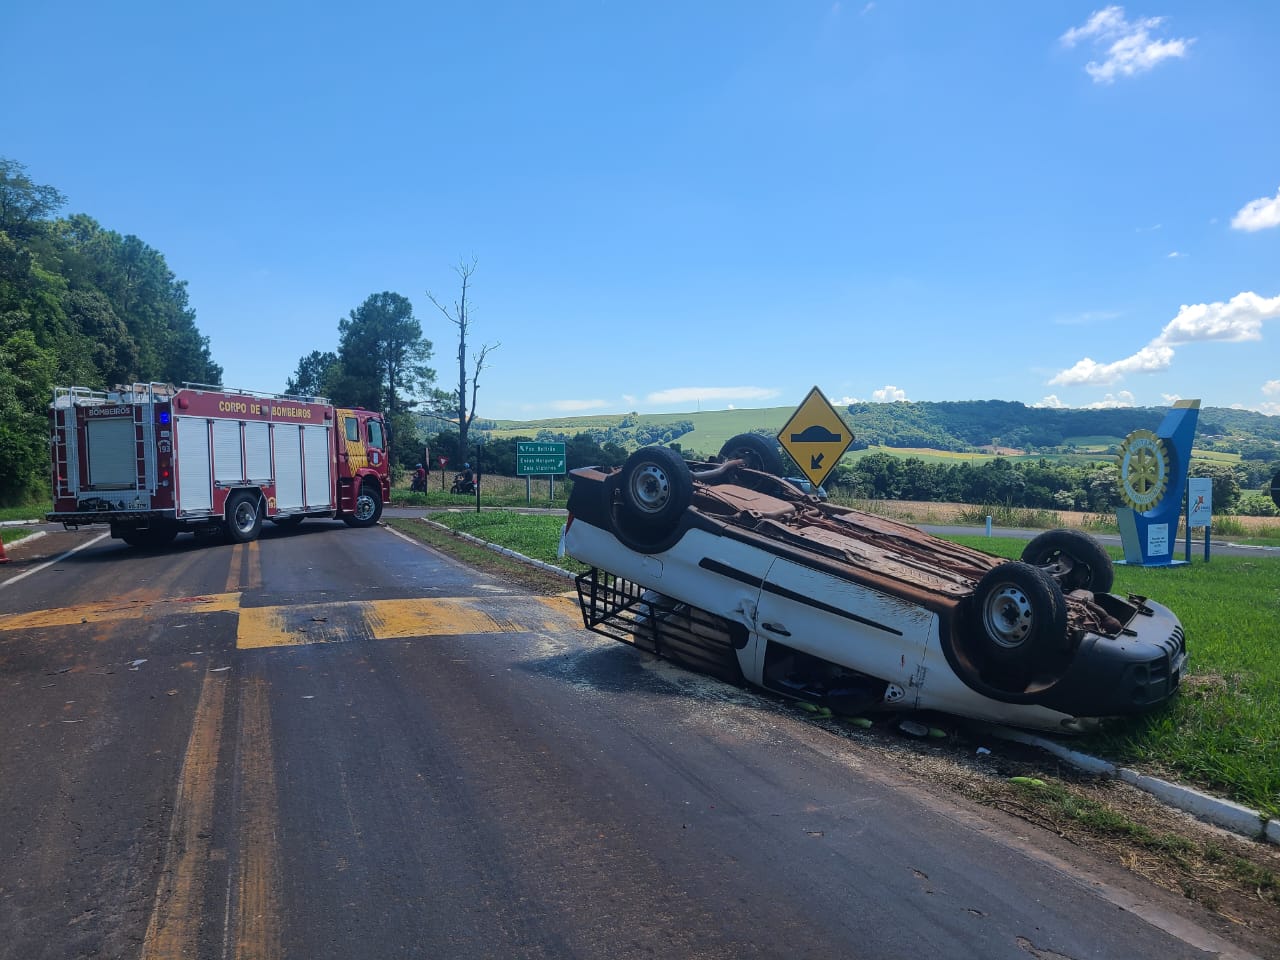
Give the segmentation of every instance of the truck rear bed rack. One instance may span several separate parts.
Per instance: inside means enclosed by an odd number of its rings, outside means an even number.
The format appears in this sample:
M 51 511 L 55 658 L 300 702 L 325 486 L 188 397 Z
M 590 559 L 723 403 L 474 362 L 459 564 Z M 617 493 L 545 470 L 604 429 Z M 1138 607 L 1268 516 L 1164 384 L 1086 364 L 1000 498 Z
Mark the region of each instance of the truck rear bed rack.
M 729 683 L 740 684 L 743 678 L 736 651 L 746 645 L 746 628 L 700 609 L 670 599 L 610 573 L 593 568 L 575 578 L 585 628 L 594 632 L 644 650 Z

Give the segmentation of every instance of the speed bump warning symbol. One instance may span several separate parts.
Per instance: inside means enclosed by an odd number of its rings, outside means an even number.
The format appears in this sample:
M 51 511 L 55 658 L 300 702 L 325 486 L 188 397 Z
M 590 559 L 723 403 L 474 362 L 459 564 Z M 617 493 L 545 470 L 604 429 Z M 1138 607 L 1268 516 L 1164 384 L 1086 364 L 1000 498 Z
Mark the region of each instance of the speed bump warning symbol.
M 815 488 L 823 484 L 853 440 L 852 434 L 835 409 L 816 385 L 792 415 L 777 436 L 778 441 L 799 467 Z

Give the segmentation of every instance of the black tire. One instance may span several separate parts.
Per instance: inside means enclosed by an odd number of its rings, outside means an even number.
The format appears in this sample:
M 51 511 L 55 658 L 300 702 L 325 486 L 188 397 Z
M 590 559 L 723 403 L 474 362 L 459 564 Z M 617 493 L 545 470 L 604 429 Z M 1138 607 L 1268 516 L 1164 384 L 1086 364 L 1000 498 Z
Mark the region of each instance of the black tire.
M 1081 589 L 1099 593 L 1109 592 L 1114 582 L 1114 566 L 1109 554 L 1097 540 L 1082 531 L 1067 529 L 1058 529 L 1041 533 L 1028 543 L 1021 555 L 1022 562 L 1041 568 L 1058 582 L 1063 592 Z
M 692 497 L 692 476 L 688 466 L 679 454 L 670 448 L 652 446 L 640 449 L 627 458 L 620 474 L 623 513 L 631 534 L 656 540 L 668 533 L 688 507 Z
M 144 546 L 152 548 L 160 548 L 172 544 L 178 533 L 178 527 L 176 522 L 159 521 L 140 533 L 142 538 L 141 542 Z
M 131 529 L 119 534 L 119 539 L 128 546 L 135 547 L 143 546 L 144 538 L 141 532 L 136 529 Z
M 1007 562 L 989 570 L 978 582 L 972 598 L 973 631 L 976 642 L 975 654 L 981 665 L 1014 675 L 1027 676 L 1037 667 L 1058 658 L 1067 647 L 1067 620 L 1065 599 L 1056 581 L 1039 567 L 1020 562 Z
M 719 454 L 721 460 L 739 459 L 744 461 L 748 468 L 780 477 L 784 476 L 786 471 L 783 459 L 778 449 L 776 442 L 759 434 L 741 434 L 731 438 L 721 448 Z
M 226 509 L 226 529 L 228 539 L 234 543 L 243 543 L 257 539 L 261 531 L 262 519 L 259 495 L 254 491 L 243 490 L 234 492 L 228 497 Z
M 344 518 L 345 522 L 350 526 L 360 528 L 375 526 L 382 515 L 383 505 L 380 487 L 374 482 L 364 481 L 356 498 L 354 513 Z

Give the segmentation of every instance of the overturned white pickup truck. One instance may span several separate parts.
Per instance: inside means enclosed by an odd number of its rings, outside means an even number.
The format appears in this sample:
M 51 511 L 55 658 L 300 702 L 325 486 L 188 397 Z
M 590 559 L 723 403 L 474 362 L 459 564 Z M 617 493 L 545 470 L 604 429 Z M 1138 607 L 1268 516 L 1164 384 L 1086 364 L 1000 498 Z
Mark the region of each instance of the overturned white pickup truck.
M 593 568 L 576 580 L 586 627 L 731 682 L 747 682 L 844 713 L 891 708 L 941 711 L 965 717 L 1062 732 L 1080 732 L 1102 718 L 1149 711 L 1174 696 L 1187 660 L 1184 632 L 1174 613 L 1144 597 L 1112 595 L 1113 564 L 1102 546 L 1080 531 L 1056 530 L 1039 535 L 1014 563 L 931 536 L 914 527 L 810 497 L 777 476 L 782 465 L 766 440 L 747 435 L 725 444 L 726 462 L 688 464 L 673 450 L 650 446 L 634 453 L 620 470 L 576 469 L 563 540 L 564 552 Z

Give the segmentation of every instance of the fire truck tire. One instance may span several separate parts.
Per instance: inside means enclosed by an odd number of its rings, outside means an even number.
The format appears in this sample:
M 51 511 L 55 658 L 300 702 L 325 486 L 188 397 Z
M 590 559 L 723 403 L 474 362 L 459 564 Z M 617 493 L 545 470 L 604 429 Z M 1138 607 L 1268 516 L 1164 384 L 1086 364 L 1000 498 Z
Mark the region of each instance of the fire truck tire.
M 344 517 L 344 522 L 353 527 L 370 527 L 376 525 L 381 516 L 383 508 L 382 498 L 378 487 L 373 483 L 365 482 L 356 498 L 354 514 Z
M 242 490 L 231 494 L 228 499 L 226 511 L 226 526 L 228 538 L 233 542 L 240 543 L 252 541 L 258 537 L 261 529 L 262 519 L 258 494 L 252 491 Z
M 172 522 L 159 522 L 142 532 L 142 545 L 149 547 L 163 547 L 173 543 L 178 533 L 177 523 Z

